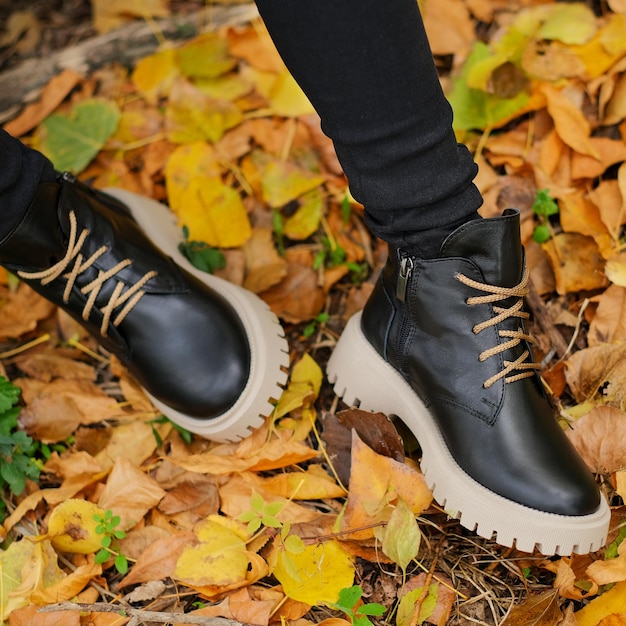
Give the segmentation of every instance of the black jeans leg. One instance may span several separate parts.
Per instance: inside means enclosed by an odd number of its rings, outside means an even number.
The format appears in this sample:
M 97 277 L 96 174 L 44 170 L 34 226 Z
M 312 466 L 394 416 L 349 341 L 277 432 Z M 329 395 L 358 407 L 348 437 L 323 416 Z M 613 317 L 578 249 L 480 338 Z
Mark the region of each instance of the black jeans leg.
M 27 147 L 0 128 L 0 240 L 10 233 L 19 222 L 32 200 L 39 183 L 44 180 L 54 180 L 56 174 L 50 161 L 40 153 Z
M 462 223 L 474 217 L 483 200 L 473 183 L 477 168 L 468 150 L 457 142 L 452 129 L 452 110 L 442 91 L 416 0 L 257 0 L 257 5 L 272 38 L 285 63 L 320 115 L 324 132 L 332 139 L 355 198 L 365 205 L 367 224 L 376 235 L 397 245 L 417 243 L 425 231 Z

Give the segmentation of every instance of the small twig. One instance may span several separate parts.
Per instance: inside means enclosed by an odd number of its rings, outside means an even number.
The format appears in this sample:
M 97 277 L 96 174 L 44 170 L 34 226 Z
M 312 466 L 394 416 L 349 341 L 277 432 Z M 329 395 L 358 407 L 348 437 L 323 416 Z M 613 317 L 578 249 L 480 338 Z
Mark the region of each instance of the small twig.
M 155 622 L 165 624 L 176 623 L 203 626 L 244 626 L 241 622 L 224 618 L 208 617 L 186 614 L 158 612 L 132 608 L 126 608 L 116 605 L 105 603 L 95 603 L 91 604 L 83 603 L 63 602 L 39 608 L 39 612 L 79 611 L 85 613 L 117 613 L 123 616 L 131 618 L 131 622 L 136 624 L 142 621 Z

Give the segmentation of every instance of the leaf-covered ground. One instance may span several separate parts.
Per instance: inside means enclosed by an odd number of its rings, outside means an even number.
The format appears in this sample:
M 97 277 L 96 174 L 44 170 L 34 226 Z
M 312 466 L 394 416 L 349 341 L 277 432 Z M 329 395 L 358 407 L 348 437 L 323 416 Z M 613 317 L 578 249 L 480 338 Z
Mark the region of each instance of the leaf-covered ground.
M 626 5 L 622 0 L 599 4 L 485 0 L 440 0 L 425 3 L 425 20 L 444 86 L 454 106 L 458 135 L 476 154 L 487 217 L 513 205 L 522 210 L 522 229 L 534 286 L 529 301 L 546 381 L 569 436 L 594 471 L 614 511 L 608 548 L 592 555 L 547 558 L 503 548 L 462 528 L 433 502 L 419 472 L 419 448 L 399 423 L 341 406 L 321 373 L 346 320 L 365 303 L 384 260 L 386 247 L 368 235 L 328 140 L 321 134 L 317 118 L 279 60 L 260 22 L 225 28 L 160 51 L 129 68 L 111 64 L 86 76 L 65 70 L 4 126 L 47 154 L 59 169 L 71 169 L 96 187 L 119 186 L 166 202 L 179 218 L 184 252 L 196 263 L 259 294 L 283 320 L 292 351 L 289 383 L 266 426 L 239 444 L 215 444 L 193 437 L 164 421 L 122 367 L 70 319 L 5 273 L 0 278 L 0 355 L 5 382 L 0 383 L 0 442 L 3 528 L 0 558 L 0 618 L 12 626 L 211 623 L 216 616 L 251 624 L 368 624 L 522 624 L 604 626 L 626 624 L 626 561 L 623 499 L 626 493 L 626 348 L 626 259 L 622 248 L 626 217 Z M 18 5 L 4 12 L 3 60 L 9 64 L 50 51 L 49 24 L 38 11 L 9 23 Z M 81 34 L 132 18 L 114 2 L 94 2 L 94 23 L 80 22 Z M 81 9 L 81 3 L 54 3 L 57 19 Z M 155 19 L 173 7 L 149 1 Z

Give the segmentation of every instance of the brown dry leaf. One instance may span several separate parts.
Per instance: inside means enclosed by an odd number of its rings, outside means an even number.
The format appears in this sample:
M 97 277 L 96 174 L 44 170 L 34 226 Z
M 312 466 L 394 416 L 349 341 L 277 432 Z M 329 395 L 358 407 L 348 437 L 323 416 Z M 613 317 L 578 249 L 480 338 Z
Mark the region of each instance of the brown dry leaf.
M 556 281 L 556 289 L 559 295 L 603 288 L 609 284 L 604 272 L 604 260 L 594 239 L 575 233 L 560 233 L 542 245 L 550 258 Z
M 313 510 L 265 490 L 264 479 L 251 472 L 241 472 L 232 476 L 228 482 L 220 487 L 221 511 L 232 518 L 236 518 L 242 513 L 250 510 L 250 499 L 255 491 L 267 502 L 280 502 L 284 505 L 276 516 L 282 522 L 288 521 L 294 524 L 310 522 L 318 518 L 319 514 Z
M 177 562 L 184 549 L 197 544 L 199 540 L 194 532 L 188 531 L 174 533 L 156 541 L 143 551 L 127 576 L 119 583 L 121 587 L 167 578 L 172 576 Z
M 163 0 L 141 0 L 141 2 L 132 2 L 130 3 L 126 0 L 91 0 L 93 15 L 93 23 L 96 30 L 102 34 L 114 29 L 135 18 L 144 18 L 166 17 L 169 13 L 167 7 L 167 3 Z
M 323 310 L 325 303 L 325 292 L 318 284 L 318 274 L 311 268 L 297 263 L 289 262 L 287 266 L 287 274 L 280 283 L 258 294 L 270 307 L 273 312 L 280 318 L 290 323 L 299 323 L 313 319 Z
M 593 238 L 605 258 L 613 252 L 613 239 L 602 219 L 599 211 L 594 204 L 587 199 L 580 190 L 575 192 L 559 195 L 560 219 L 562 227 L 565 232 L 585 235 Z
M 253 454 L 244 458 L 238 457 L 231 454 L 225 456 L 217 454 L 213 451 L 196 454 L 192 454 L 185 458 L 170 458 L 171 462 L 190 471 L 217 475 L 249 471 L 264 471 L 286 467 L 312 459 L 318 456 L 319 452 L 300 442 L 291 440 L 286 436 L 279 438 L 274 438 L 264 444 Z
M 165 495 L 165 491 L 151 478 L 125 458 L 121 457 L 116 460 L 105 487 L 99 498 L 99 506 L 105 510 L 110 509 L 121 518 L 121 529 L 127 530 L 135 526 L 152 508 L 156 506 Z
M 15 362 L 22 372 L 35 379 L 49 383 L 56 378 L 62 378 L 76 380 L 96 381 L 96 375 L 95 368 L 88 364 L 69 357 L 65 356 L 59 351 L 53 350 L 49 352 L 30 354 L 17 358 Z
M 621 343 L 626 342 L 626 287 L 611 284 L 602 294 L 592 299 L 599 304 L 593 319 L 590 324 L 587 336 L 588 346 L 593 347 L 603 343 Z
M 597 626 L 626 626 L 626 613 L 615 613 L 607 616 L 600 621 Z
M 0 38 L 0 47 L 13 46 L 19 53 L 26 54 L 33 51 L 40 42 L 42 26 L 34 11 L 30 10 L 22 11 L 16 10 L 11 12 L 4 25 L 4 32 Z
M 34 438 L 47 443 L 62 441 L 68 437 L 82 424 L 92 424 L 119 416 L 123 412 L 114 399 L 108 396 L 95 384 L 86 380 L 56 379 L 43 387 L 21 412 L 20 422 L 25 431 Z
M 626 543 L 622 542 L 618 548 L 618 556 L 610 559 L 594 561 L 587 569 L 587 573 L 594 582 L 598 585 L 606 585 L 626 580 Z
M 567 382 L 577 402 L 609 403 L 619 407 L 623 407 L 626 400 L 626 345 L 622 344 L 602 344 L 596 346 L 580 350 L 576 352 L 566 360 L 566 376 Z
M 626 466 L 626 413 L 616 408 L 608 406 L 597 406 L 586 415 L 577 420 L 566 433 L 580 454 L 592 471 L 600 473 L 612 473 Z
M 175 481 L 175 486 L 168 488 L 166 494 L 159 504 L 158 509 L 166 515 L 174 515 L 178 513 L 192 511 L 199 519 L 218 512 L 220 503 L 217 482 L 214 477 L 184 471 Z
M 621 209 L 624 200 L 620 191 L 618 182 L 615 180 L 602 180 L 595 189 L 591 190 L 587 193 L 587 197 L 595 204 L 599 211 L 602 220 L 613 237 L 616 238 L 619 231 L 619 227 L 626 221 L 626 212 L 622 213 Z
M 79 611 L 59 611 L 44 613 L 38 612 L 41 607 L 33 605 L 30 605 L 13 611 L 10 616 L 8 622 L 8 626 L 81 626 L 81 615 Z
M 556 130 L 562 140 L 569 146 L 577 152 L 594 157 L 599 155 L 590 140 L 590 125 L 586 118 L 578 107 L 561 91 L 547 83 L 541 83 L 539 89 L 546 99 L 548 111 L 554 122 Z
M 530 595 L 520 604 L 513 607 L 506 620 L 502 622 L 502 626 L 555 626 L 562 616 L 559 606 L 557 590 L 550 590 L 537 595 Z
M 245 243 L 243 248 L 246 260 L 246 276 L 243 286 L 254 293 L 260 293 L 279 283 L 287 272 L 286 261 L 279 255 L 274 246 L 272 230 L 268 228 L 253 228 L 251 238 Z
M 55 311 L 55 305 L 44 299 L 24 283 L 21 283 L 16 292 L 6 293 L 7 301 L 0 306 L 0 338 L 14 338 L 35 330 L 38 322 L 49 317 Z
M 560 597 L 566 598 L 579 601 L 596 595 L 598 591 L 598 586 L 595 582 L 591 581 L 589 589 L 583 591 L 582 586 L 575 584 L 578 583 L 576 574 L 572 566 L 572 559 L 563 556 L 556 566 L 556 576 L 553 584 L 554 588 L 558 590 Z
M 147 549 L 154 543 L 164 538 L 170 538 L 171 532 L 159 526 L 153 525 L 148 525 L 129 530 L 124 538 L 119 540 L 120 551 L 130 559 L 137 560 L 143 552 Z
M 43 88 L 40 99 L 36 102 L 25 107 L 20 115 L 4 125 L 4 129 L 13 136 L 18 137 L 33 129 L 51 113 L 57 109 L 67 96 L 82 80 L 82 75 L 71 69 L 65 69 L 51 79 L 47 85 Z
M 622 162 L 626 159 L 626 144 L 622 141 L 617 141 L 602 137 L 591 137 L 589 141 L 595 152 L 597 157 L 582 154 L 575 152 L 572 154 L 571 173 L 573 179 L 594 178 L 601 176 L 611 165 Z
M 373 527 L 361 529 L 387 520 L 391 512 L 390 504 L 398 497 L 402 498 L 416 516 L 428 507 L 432 500 L 432 495 L 425 482 L 423 475 L 407 465 L 376 453 L 361 441 L 353 431 L 352 460 L 350 478 L 350 487 L 346 509 L 341 521 L 341 530 L 359 529 L 349 535 L 350 539 L 368 539 L 374 536 Z
M 475 40 L 474 28 L 467 8 L 462 0 L 430 0 L 421 4 L 424 23 L 432 50 L 434 54 L 453 54 L 462 58 L 466 55 Z
M 61 456 L 56 452 L 53 453 L 44 466 L 45 471 L 52 473 L 66 480 L 72 478 L 81 477 L 87 475 L 94 475 L 102 473 L 103 469 L 97 460 L 85 451 L 68 450 Z
M 258 19 L 253 27 L 237 28 L 230 28 L 227 35 L 230 53 L 234 56 L 244 59 L 253 67 L 261 71 L 279 73 L 284 70 L 284 65 L 262 22 Z
M 156 430 L 162 441 L 166 439 L 172 428 L 170 423 L 156 424 L 150 424 L 139 421 L 132 421 L 127 424 L 123 424 L 109 429 L 107 442 L 105 447 L 97 453 L 96 458 L 104 468 L 110 469 L 116 460 L 123 457 L 138 467 L 154 453 L 158 445 L 154 432 Z

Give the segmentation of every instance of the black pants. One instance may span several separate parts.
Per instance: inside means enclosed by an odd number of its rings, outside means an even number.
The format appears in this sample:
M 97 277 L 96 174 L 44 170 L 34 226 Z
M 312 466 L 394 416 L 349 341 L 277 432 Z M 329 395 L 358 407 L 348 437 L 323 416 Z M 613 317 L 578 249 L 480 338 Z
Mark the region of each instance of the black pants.
M 421 232 L 463 222 L 476 212 L 483 200 L 472 182 L 477 169 L 467 149 L 457 143 L 451 125 L 453 115 L 440 86 L 416 0 L 256 0 L 259 10 L 284 61 L 319 113 L 325 133 L 331 137 L 355 198 L 365 205 L 367 223 L 374 234 L 392 243 L 403 245 L 419 242 Z M 5 134 L 0 134 L 0 206 L 5 214 L 25 205 L 33 194 L 42 172 L 49 172 L 49 164 L 41 155 L 25 148 Z

